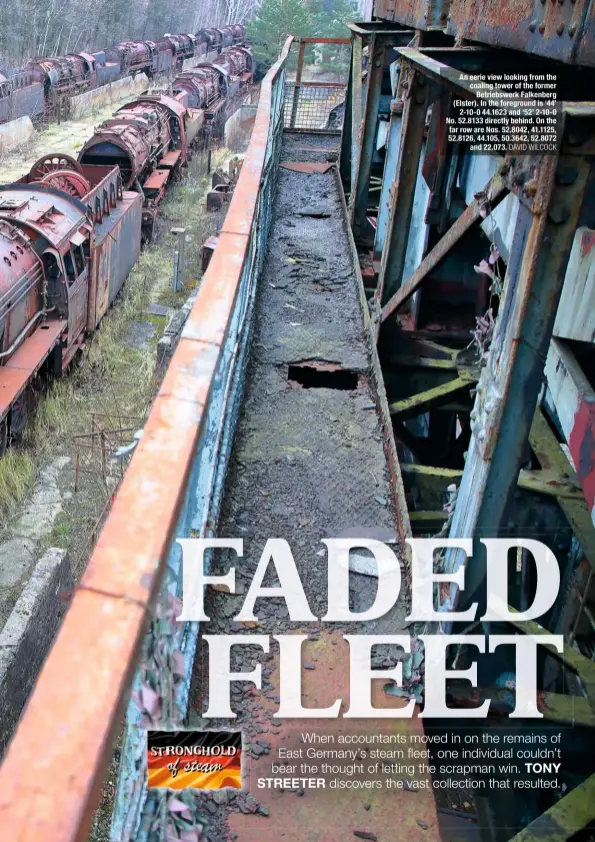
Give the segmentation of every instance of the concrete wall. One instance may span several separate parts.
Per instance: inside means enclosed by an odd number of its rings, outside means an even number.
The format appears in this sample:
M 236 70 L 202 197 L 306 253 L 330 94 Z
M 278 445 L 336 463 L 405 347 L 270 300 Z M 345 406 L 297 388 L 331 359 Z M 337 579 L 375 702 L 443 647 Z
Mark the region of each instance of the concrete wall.
M 24 116 L 0 125 L 0 154 L 6 153 L 26 143 L 34 135 L 34 129 L 30 117 Z
M 224 135 L 224 142 L 226 147 L 234 152 L 245 152 L 249 143 L 256 116 L 257 105 L 250 105 L 243 105 L 229 117 L 225 124 Z
M 70 119 L 76 119 L 89 115 L 95 110 L 116 103 L 145 91 L 149 86 L 149 80 L 147 76 L 141 73 L 132 78 L 128 77 L 120 79 L 99 88 L 77 95 L 70 100 Z
M 156 375 L 157 381 L 161 382 L 166 372 L 174 352 L 179 342 L 182 331 L 190 313 L 199 290 L 197 288 L 189 297 L 181 308 L 172 313 L 163 335 L 159 341 L 157 346 Z
M 49 549 L 37 564 L 27 584 L 0 634 L 0 756 L 4 753 L 42 665 L 52 644 L 67 604 L 60 594 L 71 589 L 73 584 L 70 566 L 64 549 Z

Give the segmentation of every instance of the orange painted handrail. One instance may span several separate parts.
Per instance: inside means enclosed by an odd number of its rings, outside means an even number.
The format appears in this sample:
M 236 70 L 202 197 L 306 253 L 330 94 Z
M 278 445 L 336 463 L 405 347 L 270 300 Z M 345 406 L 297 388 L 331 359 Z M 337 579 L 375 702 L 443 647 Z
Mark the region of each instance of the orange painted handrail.
M 256 210 L 269 133 L 273 84 L 284 66 L 293 38 L 288 39 L 279 59 L 264 78 L 252 138 L 217 247 L 202 282 L 186 326 L 147 421 L 144 434 L 129 467 L 83 579 L 76 590 L 56 640 L 39 677 L 0 770 L 0 837 L 11 842 L 72 842 L 86 840 L 137 665 L 153 602 L 161 585 L 174 532 L 203 428 L 216 368 L 222 354 L 241 279 Z
M 343 38 L 337 37 L 336 38 L 330 37 L 326 38 L 320 37 L 301 37 L 296 39 L 299 43 L 312 44 L 351 44 L 351 39 L 347 38 Z

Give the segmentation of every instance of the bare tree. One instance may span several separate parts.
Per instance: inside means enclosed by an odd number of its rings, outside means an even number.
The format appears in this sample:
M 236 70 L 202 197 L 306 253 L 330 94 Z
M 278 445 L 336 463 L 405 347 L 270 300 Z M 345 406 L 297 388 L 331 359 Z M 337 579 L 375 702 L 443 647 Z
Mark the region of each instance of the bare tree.
M 119 41 L 130 39 L 159 39 L 167 32 L 185 32 L 194 33 L 201 28 L 241 23 L 251 19 L 263 0 L 175 0 L 103 0 L 0 0 L 0 69 L 9 71 L 23 66 L 30 58 L 51 55 L 60 55 L 75 51 L 100 49 Z

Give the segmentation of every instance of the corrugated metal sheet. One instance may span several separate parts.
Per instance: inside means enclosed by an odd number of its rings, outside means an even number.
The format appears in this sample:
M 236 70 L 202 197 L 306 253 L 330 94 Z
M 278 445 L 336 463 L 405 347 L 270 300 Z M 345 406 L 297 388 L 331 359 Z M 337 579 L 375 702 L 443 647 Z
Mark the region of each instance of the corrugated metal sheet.
M 378 0 L 374 5 L 374 15 L 379 18 L 394 21 L 404 25 L 423 30 L 434 29 L 443 29 L 446 24 L 450 0 Z
M 34 83 L 14 90 L 9 97 L 0 100 L 0 122 L 4 122 L 24 116 L 28 116 L 33 118 L 43 115 L 44 111 L 44 102 L 43 85 L 39 83 Z
M 78 340 L 80 336 L 84 331 L 86 327 L 88 307 L 88 268 L 69 286 L 68 295 L 68 343 L 69 347 Z

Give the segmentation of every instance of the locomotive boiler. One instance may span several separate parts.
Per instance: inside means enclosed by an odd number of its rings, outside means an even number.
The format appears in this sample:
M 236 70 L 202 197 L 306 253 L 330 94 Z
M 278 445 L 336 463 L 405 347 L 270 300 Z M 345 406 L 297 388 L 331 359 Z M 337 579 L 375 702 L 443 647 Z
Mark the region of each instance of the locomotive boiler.
M 125 189 L 134 189 L 143 196 L 143 241 L 148 242 L 151 238 L 159 204 L 162 200 L 168 183 L 186 164 L 199 131 L 204 127 L 203 139 L 222 133 L 226 119 L 243 88 L 251 81 L 253 60 L 250 49 L 231 47 L 226 49 L 211 63 L 202 63 L 195 68 L 179 75 L 173 83 L 173 95 L 144 96 L 122 107 L 98 128 L 79 154 L 79 162 L 83 165 L 118 166 Z
M 125 189 L 134 188 L 143 198 L 143 219 L 142 240 L 147 243 L 151 238 L 158 206 L 165 194 L 166 186 L 172 177 L 176 177 L 187 162 L 191 146 L 204 122 L 204 113 L 187 107 L 176 99 L 166 95 L 144 96 L 119 109 L 113 117 L 103 123 L 79 153 L 79 162 L 84 165 L 118 166 Z
M 172 35 L 166 34 L 165 38 L 171 46 L 175 66 L 181 69 L 184 61 L 185 60 L 199 54 L 196 49 L 197 44 L 197 40 L 194 35 L 186 34 L 182 34 Z
M 120 108 L 114 115 L 99 126 L 94 135 L 84 146 L 79 155 L 80 164 L 117 165 L 120 170 L 124 187 L 129 188 L 137 182 L 142 183 L 142 179 L 170 149 L 185 152 L 184 107 L 171 97 L 162 95 L 142 97 Z
M 95 59 L 91 54 L 81 53 L 59 57 L 34 60 L 27 63 L 25 70 L 30 72 L 34 81 L 43 85 L 46 100 L 65 95 L 73 96 L 87 89 L 95 86 Z
M 214 59 L 213 64 L 224 67 L 229 76 L 244 79 L 244 74 L 253 74 L 253 54 L 251 48 L 235 46 L 226 50 Z
M 139 72 L 147 72 L 148 75 L 152 75 L 153 67 L 153 58 L 150 43 L 143 41 L 123 41 L 105 49 L 105 54 L 108 61 L 118 65 L 122 75 L 133 75 Z
M 187 106 L 204 109 L 207 122 L 215 123 L 213 129 L 222 131 L 222 123 L 226 115 L 225 105 L 235 100 L 245 86 L 251 83 L 253 76 L 253 57 L 251 48 L 231 47 L 225 49 L 210 63 L 204 62 L 177 76 L 173 84 L 173 95 Z M 218 115 L 221 119 L 217 120 Z
M 207 110 L 219 100 L 225 97 L 225 77 L 220 73 L 207 66 L 203 66 L 185 72 L 176 77 L 172 87 L 174 96 L 187 106 Z

